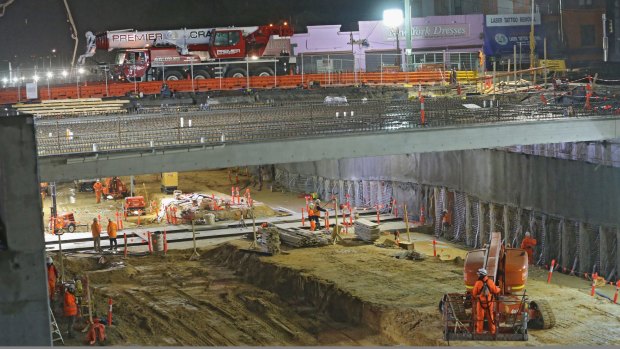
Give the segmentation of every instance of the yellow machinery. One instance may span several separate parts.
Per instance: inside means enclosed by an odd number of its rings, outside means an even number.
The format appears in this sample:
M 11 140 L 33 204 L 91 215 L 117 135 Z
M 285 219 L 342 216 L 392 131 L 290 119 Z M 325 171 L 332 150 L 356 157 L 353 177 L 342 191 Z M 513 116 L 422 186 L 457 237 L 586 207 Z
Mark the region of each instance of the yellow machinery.
M 178 187 L 178 172 L 169 172 L 165 173 L 161 173 L 161 191 L 165 193 L 170 194 L 174 192 Z

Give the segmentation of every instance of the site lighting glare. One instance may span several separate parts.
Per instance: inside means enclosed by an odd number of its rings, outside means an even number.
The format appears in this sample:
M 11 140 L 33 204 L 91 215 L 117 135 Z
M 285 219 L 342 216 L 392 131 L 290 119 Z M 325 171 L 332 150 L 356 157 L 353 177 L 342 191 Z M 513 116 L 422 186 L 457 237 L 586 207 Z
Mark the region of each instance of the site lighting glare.
M 79 74 L 83 74 L 84 73 L 84 69 L 83 68 L 79 68 L 78 71 Z
M 6 84 L 8 80 L 5 76 L 4 78 L 3 76 L 2 81 L 5 85 Z
M 53 73 L 50 71 L 46 73 L 47 78 L 50 79 L 53 77 Z
M 65 69 L 64 71 L 63 69 L 62 74 L 63 77 L 67 77 L 68 73 Z
M 34 75 L 33 78 L 34 81 L 37 82 L 38 82 L 40 78 L 39 77 L 38 75 Z
M 251 59 L 254 60 L 258 60 L 258 56 L 251 56 Z
M 387 26 L 391 28 L 395 28 L 398 27 L 403 24 L 404 20 L 404 18 L 403 13 L 401 9 L 387 9 L 389 10 L 384 10 L 383 15 L 383 23 Z

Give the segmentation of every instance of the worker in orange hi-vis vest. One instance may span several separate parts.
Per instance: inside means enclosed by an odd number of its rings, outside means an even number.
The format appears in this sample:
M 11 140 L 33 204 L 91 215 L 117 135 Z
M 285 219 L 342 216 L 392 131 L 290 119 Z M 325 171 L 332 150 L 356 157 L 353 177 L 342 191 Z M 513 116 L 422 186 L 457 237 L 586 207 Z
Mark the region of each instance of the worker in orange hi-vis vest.
M 64 314 L 67 320 L 68 334 L 68 338 L 74 338 L 73 329 L 78 312 L 78 309 L 76 301 L 75 292 L 75 287 L 72 283 L 65 291 L 64 296 L 64 304 L 63 308 Z
M 528 262 L 529 264 L 533 264 L 534 260 L 533 256 L 534 248 L 537 244 L 537 243 L 536 239 L 532 238 L 530 232 L 526 232 L 525 234 L 525 238 L 523 240 L 521 244 L 521 249 L 523 249 L 527 252 L 528 256 Z
M 101 202 L 101 198 L 103 187 L 99 180 L 97 180 L 93 187 L 96 197 L 96 203 L 100 203 Z
M 47 266 L 48 286 L 48 293 L 50 301 L 51 302 L 53 302 L 55 293 L 57 279 L 59 278 L 59 273 L 57 269 L 53 263 L 53 259 L 51 257 L 47 257 L 46 262 Z
M 116 249 L 118 244 L 117 243 L 117 224 L 110 219 L 108 219 L 107 233 L 109 238 L 110 244 L 109 250 Z
M 98 252 L 101 252 L 100 238 L 101 230 L 101 226 L 97 219 L 98 218 L 93 218 L 93 222 L 91 226 L 91 231 L 93 239 L 94 246 L 94 250 Z
M 499 294 L 500 290 L 491 279 L 488 278 L 486 269 L 482 268 L 478 270 L 479 279 L 476 282 L 472 291 L 472 295 L 476 304 L 476 324 L 475 329 L 476 333 L 482 333 L 483 331 L 485 316 L 488 323 L 490 333 L 494 334 L 496 331 L 496 327 L 494 322 L 495 302 L 495 296 Z

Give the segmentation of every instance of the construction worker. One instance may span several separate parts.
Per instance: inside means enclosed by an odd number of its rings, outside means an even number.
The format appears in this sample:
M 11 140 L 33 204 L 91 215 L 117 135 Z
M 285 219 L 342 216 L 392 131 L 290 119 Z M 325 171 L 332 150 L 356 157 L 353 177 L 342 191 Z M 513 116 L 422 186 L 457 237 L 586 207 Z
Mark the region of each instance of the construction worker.
M 442 215 L 441 213 L 442 221 L 442 233 L 445 234 L 448 232 L 450 226 L 450 222 L 451 218 L 450 215 L 447 210 L 443 210 Z
M 64 315 L 67 320 L 67 326 L 68 338 L 74 338 L 73 332 L 73 328 L 78 313 L 78 309 L 76 301 L 75 292 L 75 285 L 69 285 L 65 291 L 64 296 L 64 307 L 63 305 Z
M 91 230 L 94 244 L 94 248 L 96 252 L 101 252 L 100 238 L 101 230 L 101 226 L 97 219 L 98 218 L 93 218 L 93 222 L 91 225 Z
M 53 259 L 51 257 L 47 257 L 46 262 L 47 266 L 48 282 L 48 290 L 50 302 L 53 302 L 54 300 L 56 286 L 56 282 L 59 276 L 59 274 L 57 269 L 53 263 Z
M 450 73 L 450 84 L 454 86 L 457 84 L 457 73 L 455 68 L 453 66 Z
M 108 219 L 107 233 L 109 237 L 110 245 L 110 246 L 109 250 L 116 249 L 117 247 L 117 224 L 110 219 Z
M 534 248 L 537 244 L 537 243 L 536 239 L 532 238 L 530 232 L 526 232 L 525 234 L 525 238 L 523 240 L 521 244 L 521 249 L 523 249 L 527 252 L 528 256 L 528 262 L 529 264 L 533 264 L 534 260 L 533 256 Z
M 320 229 L 320 222 L 319 218 L 320 213 L 319 211 L 315 209 L 315 203 L 316 202 L 312 201 L 308 204 L 308 218 L 312 232 L 313 231 L 317 229 Z
M 100 203 L 101 202 L 101 198 L 103 187 L 99 180 L 97 180 L 93 186 L 94 191 L 96 196 L 96 203 Z
M 315 228 L 312 230 L 316 229 L 320 229 L 320 218 L 321 212 L 326 212 L 328 211 L 321 207 L 321 203 L 320 198 L 315 200 L 309 204 L 308 215 L 309 215 L 309 219 L 312 229 L 313 221 L 315 225 Z
M 482 333 L 483 331 L 485 316 L 489 325 L 489 332 L 495 335 L 496 329 L 494 321 L 495 304 L 494 297 L 500 293 L 500 290 L 491 279 L 488 278 L 486 269 L 482 268 L 478 270 L 478 279 L 474 285 L 472 292 L 473 299 L 476 304 L 476 324 L 475 329 L 476 333 Z

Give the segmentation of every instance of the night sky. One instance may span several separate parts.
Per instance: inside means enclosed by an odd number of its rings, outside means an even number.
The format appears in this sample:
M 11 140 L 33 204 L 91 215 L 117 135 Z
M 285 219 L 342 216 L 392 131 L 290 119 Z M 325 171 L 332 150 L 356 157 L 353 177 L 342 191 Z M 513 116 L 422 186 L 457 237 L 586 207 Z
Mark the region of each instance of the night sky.
M 297 32 L 306 32 L 305 25 L 343 24 L 342 31 L 357 30 L 357 20 L 380 20 L 384 9 L 401 5 L 403 0 L 253 0 L 101 0 L 68 0 L 76 25 L 80 41 L 77 56 L 85 51 L 84 33 L 89 30 L 95 32 L 124 29 L 151 30 L 227 26 L 248 26 L 275 23 L 281 20 L 291 21 Z M 40 65 L 49 65 L 49 56 L 53 48 L 58 51 L 52 61 L 55 66 L 62 61 L 69 63 L 73 50 L 73 41 L 70 37 L 70 28 L 62 0 L 17 0 L 7 8 L 4 17 L 0 17 L 0 71 L 7 64 L 1 60 L 13 60 L 14 67 L 20 63 L 25 67 L 32 67 L 36 59 Z

